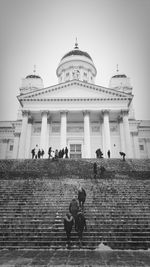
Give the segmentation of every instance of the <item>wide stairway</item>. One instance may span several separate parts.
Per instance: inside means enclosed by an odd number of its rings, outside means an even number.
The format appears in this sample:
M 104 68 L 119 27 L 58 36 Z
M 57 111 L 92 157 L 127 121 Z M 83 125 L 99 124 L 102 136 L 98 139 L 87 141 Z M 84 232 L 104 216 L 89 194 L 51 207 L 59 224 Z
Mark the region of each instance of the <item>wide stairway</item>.
M 0 249 L 64 249 L 66 246 L 66 236 L 63 227 L 63 219 L 68 209 L 70 202 L 74 196 L 77 196 L 79 185 L 83 186 L 87 194 L 84 210 L 87 223 L 87 230 L 83 235 L 83 249 L 97 249 L 102 244 L 113 249 L 146 249 L 150 248 L 150 160 L 126 160 L 124 163 L 121 159 L 83 160 L 77 160 L 63 159 L 56 161 L 52 161 L 45 159 L 38 160 L 0 160 Z M 71 249 L 79 249 L 78 237 L 73 226 Z M 96 160 L 98 167 L 98 176 L 94 179 L 93 173 L 93 164 Z M 103 175 L 100 172 L 100 166 L 104 166 L 106 170 Z

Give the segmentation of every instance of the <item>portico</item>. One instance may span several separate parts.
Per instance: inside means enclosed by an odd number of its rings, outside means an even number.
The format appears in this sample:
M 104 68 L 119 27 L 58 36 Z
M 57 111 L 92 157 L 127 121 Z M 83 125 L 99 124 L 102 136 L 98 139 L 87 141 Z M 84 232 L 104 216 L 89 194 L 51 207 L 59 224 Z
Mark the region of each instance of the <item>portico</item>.
M 41 110 L 40 112 L 23 110 L 23 120 L 20 139 L 20 145 L 17 141 L 15 151 L 17 151 L 17 145 L 19 148 L 18 158 L 26 158 L 31 157 L 30 153 L 32 149 L 37 143 L 40 149 L 44 149 L 45 153 L 45 157 L 47 157 L 47 152 L 50 145 L 54 149 L 61 149 L 67 146 L 69 150 L 69 154 L 73 155 L 73 151 L 71 154 L 71 147 L 76 146 L 80 147 L 81 151 L 80 155 L 84 158 L 91 158 L 95 157 L 95 153 L 96 149 L 100 147 L 103 152 L 105 157 L 107 157 L 107 151 L 110 150 L 113 157 L 113 147 L 115 144 L 118 154 L 119 158 L 119 153 L 123 148 L 128 157 L 130 157 L 132 152 L 131 149 L 131 145 L 129 128 L 128 111 L 122 111 L 117 110 L 113 111 L 113 117 L 111 110 L 102 110 L 96 111 L 91 109 L 87 110 L 71 111 L 73 110 L 66 110 L 54 111 L 48 110 Z M 114 121 L 111 120 L 116 117 L 115 127 L 119 128 L 115 135 L 116 141 L 114 145 L 113 137 L 113 129 Z

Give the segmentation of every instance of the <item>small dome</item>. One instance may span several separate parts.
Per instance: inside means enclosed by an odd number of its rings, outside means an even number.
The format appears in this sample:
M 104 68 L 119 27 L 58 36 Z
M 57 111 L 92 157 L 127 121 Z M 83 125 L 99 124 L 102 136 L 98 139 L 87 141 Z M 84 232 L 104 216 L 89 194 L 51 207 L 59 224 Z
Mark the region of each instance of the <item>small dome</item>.
M 28 75 L 27 74 L 26 79 L 33 78 L 37 78 L 41 79 L 41 77 L 37 75 L 33 74 L 32 75 Z
M 82 51 L 78 49 L 73 49 L 75 50 L 72 50 L 63 56 L 61 60 L 62 60 L 67 57 L 70 56 L 77 56 L 75 55 L 80 56 L 84 56 L 88 58 L 92 61 L 93 61 L 89 54 L 86 52 Z

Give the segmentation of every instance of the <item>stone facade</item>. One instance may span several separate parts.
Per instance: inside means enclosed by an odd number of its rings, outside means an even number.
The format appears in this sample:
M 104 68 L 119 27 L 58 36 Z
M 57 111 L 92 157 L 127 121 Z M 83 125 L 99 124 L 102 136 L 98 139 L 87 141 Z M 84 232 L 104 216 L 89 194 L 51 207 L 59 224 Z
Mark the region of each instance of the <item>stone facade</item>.
M 65 55 L 61 60 L 56 72 L 58 79 L 58 84 L 50 87 L 44 88 L 42 78 L 36 75 L 28 75 L 22 82 L 18 99 L 20 103 L 20 107 L 17 120 L 10 122 L 0 122 L 0 158 L 31 158 L 31 150 L 38 144 L 39 149 L 44 149 L 46 159 L 48 156 L 47 152 L 50 146 L 54 149 L 61 149 L 67 146 L 69 150 L 69 156 L 72 158 L 96 158 L 95 150 L 100 147 L 105 157 L 107 157 L 107 151 L 110 150 L 112 159 L 120 157 L 119 152 L 122 151 L 126 153 L 127 158 L 150 158 L 150 121 L 139 121 L 135 119 L 132 103 L 133 98 L 130 80 L 126 75 L 117 73 L 110 80 L 109 89 L 95 84 L 95 79 L 97 72 L 93 62 L 89 54 L 80 50 L 76 44 L 74 49 Z

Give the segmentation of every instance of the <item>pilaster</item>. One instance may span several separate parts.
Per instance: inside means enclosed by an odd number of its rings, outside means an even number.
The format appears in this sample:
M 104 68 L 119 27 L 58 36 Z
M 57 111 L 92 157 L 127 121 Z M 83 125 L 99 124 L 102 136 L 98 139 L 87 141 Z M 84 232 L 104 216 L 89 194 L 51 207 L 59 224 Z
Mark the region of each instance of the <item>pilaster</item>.
M 9 139 L 3 139 L 3 158 L 6 159 L 7 158 L 7 154 L 8 146 Z
M 26 146 L 25 153 L 25 158 L 31 158 L 31 136 L 32 132 L 33 118 L 31 117 L 29 118 L 28 119 L 27 134 Z
M 15 132 L 14 132 L 14 138 L 13 153 L 13 159 L 17 159 L 18 157 L 19 144 L 20 134 L 21 133 Z
M 124 152 L 125 150 L 125 142 L 124 131 L 123 124 L 123 120 L 121 116 L 118 117 L 118 121 L 120 132 L 120 144 L 121 144 L 120 148 L 120 152 Z
M 22 111 L 22 118 L 23 116 L 22 123 L 21 133 L 20 140 L 19 149 L 18 158 L 24 158 L 25 156 L 25 151 L 27 136 L 27 131 L 28 121 L 29 111 L 24 111 L 26 110 Z
M 125 110 L 121 112 L 123 119 L 124 136 L 125 138 L 125 151 L 127 158 L 131 158 L 133 157 L 132 153 L 131 140 L 130 132 L 129 127 L 128 112 L 129 114 L 128 110 Z

